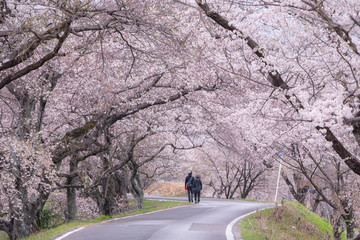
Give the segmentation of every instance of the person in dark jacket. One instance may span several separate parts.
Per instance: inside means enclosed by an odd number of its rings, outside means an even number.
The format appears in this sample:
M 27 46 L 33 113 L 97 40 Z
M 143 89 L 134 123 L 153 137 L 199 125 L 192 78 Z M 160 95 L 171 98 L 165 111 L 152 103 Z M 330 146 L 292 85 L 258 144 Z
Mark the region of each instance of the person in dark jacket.
M 202 189 L 202 183 L 201 178 L 199 174 L 196 174 L 192 184 L 192 189 L 195 199 L 195 203 L 199 203 L 200 201 L 200 193 Z
M 194 180 L 193 176 L 192 178 L 192 173 L 191 171 L 185 179 L 185 189 L 186 189 L 188 193 L 188 197 L 189 203 L 193 202 L 193 195 L 192 188 L 192 184 Z

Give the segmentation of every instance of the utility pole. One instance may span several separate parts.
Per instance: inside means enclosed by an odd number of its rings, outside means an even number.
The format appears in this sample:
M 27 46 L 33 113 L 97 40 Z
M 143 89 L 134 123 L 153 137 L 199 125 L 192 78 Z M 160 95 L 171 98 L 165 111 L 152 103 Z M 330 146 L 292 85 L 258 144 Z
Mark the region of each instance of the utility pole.
M 280 162 L 278 174 L 276 189 L 275 197 L 274 202 L 278 201 L 277 200 L 278 191 L 280 178 L 282 164 L 283 152 L 281 149 L 279 156 L 280 154 Z

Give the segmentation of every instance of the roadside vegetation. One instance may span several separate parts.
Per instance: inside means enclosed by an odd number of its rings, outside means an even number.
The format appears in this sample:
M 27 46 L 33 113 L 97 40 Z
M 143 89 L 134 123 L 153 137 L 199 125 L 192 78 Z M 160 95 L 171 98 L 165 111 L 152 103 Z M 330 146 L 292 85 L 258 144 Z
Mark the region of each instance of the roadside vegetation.
M 333 229 L 330 223 L 309 210 L 299 203 L 291 202 L 287 202 L 279 206 L 277 205 L 276 207 L 259 211 L 247 217 L 240 223 L 241 233 L 243 240 L 290 240 L 305 239 L 310 240 L 327 239 L 334 239 L 333 234 Z M 346 240 L 346 234 L 342 234 L 340 239 Z
M 66 224 L 62 224 L 52 228 L 44 229 L 41 231 L 32 235 L 27 238 L 22 238 L 22 240 L 45 240 L 54 238 L 78 227 L 88 226 L 107 220 L 129 216 L 141 214 L 160 210 L 189 204 L 185 202 L 165 201 L 149 200 L 145 200 L 144 205 L 144 209 L 136 210 L 136 203 L 134 199 L 130 201 L 129 211 L 117 215 L 109 216 L 100 216 L 94 219 L 83 221 L 80 220 L 72 222 Z M 49 218 L 49 221 L 53 220 Z

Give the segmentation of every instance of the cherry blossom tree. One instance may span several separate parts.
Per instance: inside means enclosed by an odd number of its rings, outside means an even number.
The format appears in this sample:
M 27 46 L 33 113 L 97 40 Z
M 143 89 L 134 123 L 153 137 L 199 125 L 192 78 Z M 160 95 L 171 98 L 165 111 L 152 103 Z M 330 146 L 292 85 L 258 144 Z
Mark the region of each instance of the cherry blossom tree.
M 346 230 L 346 234 L 350 238 L 354 237 L 354 227 L 356 223 L 355 213 L 358 206 L 356 200 L 358 192 L 352 191 L 351 186 L 357 182 L 353 172 L 349 171 L 335 154 L 331 154 L 325 149 L 318 149 L 318 151 L 311 151 L 303 145 L 295 144 L 295 142 L 289 150 L 291 151 L 285 159 L 286 165 L 295 172 L 300 173 L 305 177 L 305 181 L 303 180 L 304 187 L 306 191 L 299 194 L 298 201 L 304 203 L 305 197 L 309 188 L 316 192 L 317 197 L 312 200 L 312 210 L 316 211 L 320 203 L 324 203 L 333 210 L 330 216 L 323 216 L 329 218 L 334 230 L 333 234 L 335 239 L 341 239 L 340 234 Z
M 1 138 L 0 161 L 0 172 L 1 185 L 0 192 L 0 203 L 1 207 L 0 214 L 0 226 L 2 230 L 6 232 L 11 239 L 15 239 L 20 236 L 28 235 L 33 232 L 39 230 L 39 214 L 52 190 L 55 188 L 55 183 L 57 180 L 56 172 L 49 153 L 40 142 L 31 142 L 31 140 L 20 140 L 11 136 L 4 136 Z
M 355 155 L 351 153 L 352 149 L 346 146 L 341 139 L 350 132 L 350 125 L 352 126 L 354 139 L 357 139 L 357 128 L 356 121 L 357 107 L 356 98 L 352 97 L 357 90 L 356 62 L 358 58 L 356 37 L 358 28 L 356 19 L 358 15 L 355 10 L 358 3 L 351 1 L 344 4 L 340 3 L 333 4 L 314 1 L 285 1 L 280 4 L 272 1 L 251 1 L 247 4 L 230 1 L 228 5 L 221 5 L 216 1 L 206 2 L 198 0 L 197 4 L 208 18 L 215 24 L 214 28 L 227 30 L 223 35 L 238 42 L 240 46 L 244 46 L 245 57 L 251 65 L 249 74 L 254 78 L 267 80 L 275 96 L 292 107 L 294 111 L 300 113 L 300 117 L 311 122 L 316 129 L 322 132 L 324 138 L 332 144 L 334 150 L 355 173 L 360 174 L 360 162 Z M 242 71 L 235 69 L 234 74 L 240 75 Z M 328 79 L 329 83 L 325 83 L 324 79 Z M 324 111 L 323 106 L 329 111 Z M 338 131 L 343 128 L 343 132 Z
M 216 136 L 216 147 L 209 158 L 218 169 L 227 165 L 228 173 L 234 171 L 233 180 L 242 183 L 259 181 L 269 163 L 264 159 L 271 159 L 280 146 L 288 147 L 295 139 L 313 152 L 319 152 L 318 143 L 339 156 L 351 171 L 359 176 L 358 143 L 358 58 L 359 2 L 350 0 L 343 3 L 320 2 L 312 0 L 258 1 L 183 1 L 179 0 L 71 1 L 53 1 L 49 3 L 40 0 L 16 2 L 0 1 L 0 8 L 0 86 L 1 134 L 0 141 L 4 143 L 0 152 L 2 162 L 15 167 L 21 163 L 55 165 L 54 170 L 61 179 L 56 187 L 67 191 L 67 221 L 74 220 L 76 211 L 76 197 L 80 193 L 92 197 L 102 214 L 114 214 L 126 207 L 125 186 L 130 184 L 141 208 L 142 204 L 144 176 L 156 174 L 159 167 L 170 171 L 168 157 L 173 149 L 184 149 L 201 145 L 209 135 Z M 8 232 L 11 238 L 27 235 L 38 228 L 36 224 L 32 227 L 25 218 L 39 214 L 53 187 L 39 188 L 31 200 L 26 200 L 25 193 L 12 189 L 20 204 L 16 208 L 9 205 L 9 199 L 0 198 L 7 211 L 0 215 L 0 228 Z M 4 167 L 1 163 L 0 169 L 5 182 L 23 181 L 29 175 L 14 175 L 10 167 Z M 53 168 L 41 176 L 29 169 L 29 174 L 46 186 L 53 186 Z M 19 209 L 35 199 L 39 200 L 32 215 Z M 2 184 L 0 192 L 10 191 L 10 185 Z M 15 222 L 25 229 L 13 232 Z M 253 185 L 244 185 L 244 196 Z M 245 178 L 252 169 L 256 169 L 255 175 Z M 214 158 L 222 150 L 225 157 Z M 229 192 L 229 197 L 239 185 Z
M 252 190 L 256 189 L 257 186 L 264 181 L 266 171 L 269 168 L 259 159 L 253 159 L 261 157 L 255 151 L 259 149 L 254 149 L 254 145 L 248 143 L 239 137 L 235 146 L 233 142 L 234 138 L 230 137 L 232 133 L 226 132 L 226 138 L 221 135 L 225 132 L 223 128 L 221 132 L 216 135 L 218 136 L 211 135 L 211 139 L 205 149 L 216 149 L 216 151 L 204 150 L 204 154 L 209 165 L 207 171 L 212 173 L 211 174 L 207 174 L 206 181 L 209 186 L 213 188 L 213 196 L 216 195 L 220 197 L 224 195 L 226 199 L 238 197 L 245 199 L 249 195 Z M 233 143 L 227 143 L 227 141 L 231 141 Z
M 178 35 L 167 26 L 169 20 L 173 19 L 172 12 L 164 16 L 163 11 L 172 7 L 164 3 L 136 1 L 120 2 L 68 2 L 64 4 L 53 2 L 49 5 L 40 1 L 32 3 L 11 3 L 2 1 L 1 19 L 5 30 L 1 32 L 1 73 L 0 88 L 5 100 L 7 115 L 1 118 L 3 125 L 2 132 L 7 131 L 15 135 L 14 125 L 17 129 L 20 139 L 38 140 L 44 144 L 47 152 L 51 152 L 51 160 L 59 168 L 63 167 L 63 163 L 69 163 L 69 172 L 59 174 L 67 179 L 63 187 L 67 188 L 69 197 L 68 220 L 74 219 L 74 182 L 78 176 L 77 167 L 80 162 L 90 160 L 92 156 L 106 152 L 110 146 L 106 140 L 108 129 L 123 119 L 149 108 L 164 105 L 182 98 L 196 91 L 213 89 L 212 85 L 207 86 L 202 81 L 207 74 L 192 82 L 195 76 L 186 83 L 183 78 L 188 78 L 181 55 L 177 56 L 174 52 L 185 54 L 184 48 L 186 39 L 182 34 Z M 48 192 L 41 197 L 41 204 L 35 206 L 39 212 L 48 196 Z M 34 227 L 27 231 L 17 232 L 21 236 L 27 235 L 38 228 Z M 13 99 L 6 98 L 11 93 L 19 103 L 15 109 Z M 107 166 L 108 157 L 102 157 L 103 164 Z M 22 114 L 22 118 L 16 119 L 16 111 Z M 206 70 L 198 71 L 198 77 Z M 17 234 L 10 234 L 11 238 L 16 238 Z M 8 231 L 7 225 L 0 226 Z M 154 8 L 148 8 L 149 4 L 153 4 Z M 7 161 L 12 160 L 5 154 Z M 92 95 L 96 91 L 100 95 Z M 25 226 L 28 221 L 22 221 Z M 12 115 L 14 120 L 9 122 Z
M 236 42 L 239 47 L 233 51 L 243 53 L 240 59 L 232 58 L 233 68 L 228 70 L 235 76 L 245 75 L 254 83 L 262 84 L 265 93 L 268 93 L 268 99 L 257 97 L 263 103 L 257 114 L 265 128 L 256 138 L 260 144 L 273 143 L 281 138 L 281 142 L 286 146 L 294 137 L 300 139 L 313 151 L 317 151 L 314 143 L 318 142 L 333 150 L 355 174 L 360 175 L 359 161 L 356 155 L 358 151 L 358 142 L 356 117 L 358 113 L 358 102 L 356 96 L 358 82 L 357 78 L 358 52 L 357 48 L 359 28 L 357 10 L 359 6 L 357 1 L 336 2 L 306 1 L 249 1 L 245 3 L 238 1 L 202 1 L 198 0 L 197 4 L 203 13 L 207 16 L 215 31 L 220 32 L 219 37 L 224 39 L 224 43 L 229 41 Z M 280 124 L 275 121 L 287 121 L 287 124 Z M 275 129 L 278 133 L 274 137 Z M 349 237 L 352 231 L 348 230 Z

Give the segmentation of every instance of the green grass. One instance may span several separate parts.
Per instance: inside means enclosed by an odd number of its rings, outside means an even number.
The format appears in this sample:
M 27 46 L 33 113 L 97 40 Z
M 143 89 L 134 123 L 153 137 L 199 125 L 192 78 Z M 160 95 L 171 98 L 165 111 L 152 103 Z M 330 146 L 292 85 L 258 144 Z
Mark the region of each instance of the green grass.
M 39 232 L 34 234 L 27 238 L 23 238 L 20 240 L 45 240 L 54 238 L 76 228 L 84 226 L 89 226 L 106 220 L 123 217 L 141 214 L 149 212 L 156 211 L 169 208 L 176 207 L 184 205 L 188 205 L 188 203 L 184 202 L 163 201 L 149 200 L 145 200 L 144 205 L 144 209 L 139 210 L 135 210 L 117 215 L 111 216 L 100 216 L 94 219 L 86 221 L 75 221 L 67 224 L 63 224 L 57 227 L 47 230 L 43 230 Z M 134 205 L 134 200 L 130 201 L 130 205 L 133 209 Z
M 289 202 L 289 204 L 290 204 L 297 208 L 302 215 L 310 222 L 317 226 L 317 228 L 323 231 L 332 235 L 333 229 L 331 225 L 327 220 L 322 218 L 316 214 L 310 211 L 305 207 L 302 205 L 298 203 L 293 202 Z M 342 233 L 341 236 L 342 240 L 346 240 L 347 238 L 345 233 Z
M 2 231 L 0 231 L 0 240 L 8 240 L 9 239 L 6 233 Z
M 288 202 L 280 206 L 263 210 L 249 216 L 244 219 L 240 224 L 242 238 L 245 240 L 265 240 L 269 239 L 276 240 L 290 240 L 305 239 L 309 240 L 326 239 L 333 239 L 332 231 L 332 227 L 328 221 L 320 217 L 300 204 L 292 202 Z M 343 234 L 341 239 L 346 240 L 345 234 Z
M 298 203 L 293 202 L 289 202 L 289 204 L 290 204 L 296 208 L 300 213 L 303 216 L 310 222 L 316 226 L 320 230 L 331 235 L 332 235 L 333 229 L 331 225 L 327 220 L 322 218 L 313 212 L 309 211 L 307 208 L 302 205 Z
M 63 224 L 57 227 L 51 229 L 45 230 L 43 230 L 30 236 L 27 238 L 20 238 L 23 240 L 42 240 L 51 239 L 57 236 L 67 232 L 78 227 L 84 226 L 88 226 L 89 224 L 85 222 L 75 221 L 67 224 Z

